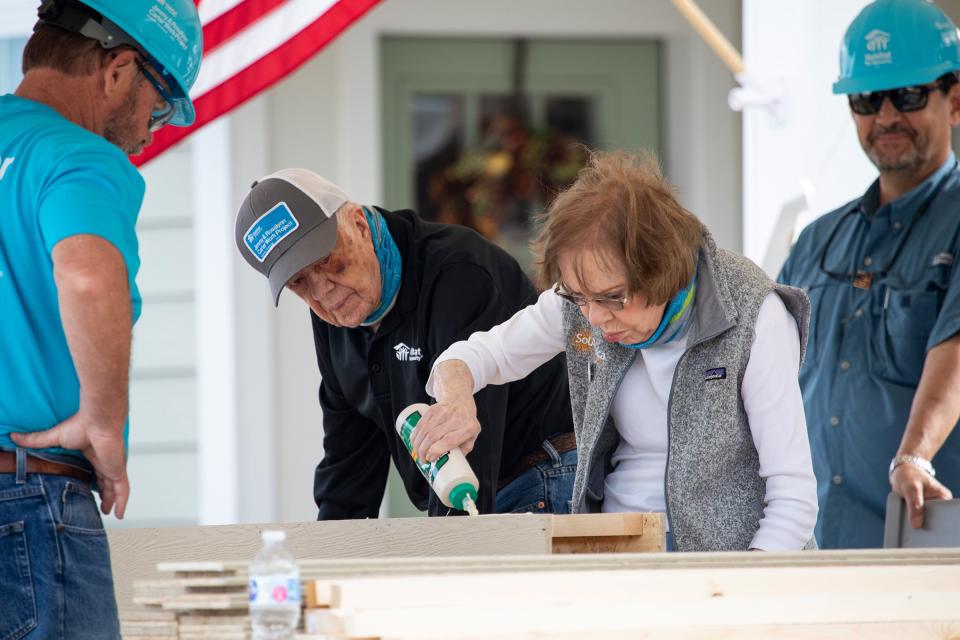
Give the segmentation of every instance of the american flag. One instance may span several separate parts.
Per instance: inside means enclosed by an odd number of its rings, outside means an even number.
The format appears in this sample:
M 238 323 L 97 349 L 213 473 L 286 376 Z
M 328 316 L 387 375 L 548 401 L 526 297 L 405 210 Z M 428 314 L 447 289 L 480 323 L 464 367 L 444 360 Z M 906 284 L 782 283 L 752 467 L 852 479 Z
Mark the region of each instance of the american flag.
M 155 134 L 154 141 L 142 154 L 130 158 L 137 166 L 142 165 L 199 128 L 235 108 L 288 75 L 304 63 L 381 0 L 197 0 L 204 36 L 204 55 L 199 77 L 191 92 L 196 111 L 196 121 L 190 128 L 166 126 Z

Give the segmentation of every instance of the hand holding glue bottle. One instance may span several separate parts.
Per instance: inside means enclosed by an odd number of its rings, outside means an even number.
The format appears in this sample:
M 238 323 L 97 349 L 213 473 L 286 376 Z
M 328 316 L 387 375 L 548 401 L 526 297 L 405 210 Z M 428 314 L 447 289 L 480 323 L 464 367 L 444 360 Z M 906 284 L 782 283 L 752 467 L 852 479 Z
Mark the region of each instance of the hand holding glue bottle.
M 415 403 L 404 409 L 396 419 L 396 429 L 407 450 L 425 478 L 445 506 L 465 511 L 471 515 L 479 515 L 476 505 L 479 483 L 477 477 L 459 447 L 454 448 L 430 463 L 419 459 L 412 443 L 417 424 L 431 407 L 422 403 Z

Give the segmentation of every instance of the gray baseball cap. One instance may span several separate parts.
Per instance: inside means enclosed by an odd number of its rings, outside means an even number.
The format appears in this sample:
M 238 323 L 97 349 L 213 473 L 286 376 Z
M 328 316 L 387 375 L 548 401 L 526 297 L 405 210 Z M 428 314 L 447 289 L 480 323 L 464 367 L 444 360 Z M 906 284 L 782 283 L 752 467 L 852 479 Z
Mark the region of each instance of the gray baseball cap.
M 349 200 L 345 193 L 333 183 L 306 169 L 293 168 L 275 172 L 253 183 L 238 211 L 235 228 L 236 244 L 244 259 L 255 269 L 268 278 L 272 294 L 276 305 L 287 281 L 302 269 L 325 257 L 332 251 L 338 237 L 336 211 Z

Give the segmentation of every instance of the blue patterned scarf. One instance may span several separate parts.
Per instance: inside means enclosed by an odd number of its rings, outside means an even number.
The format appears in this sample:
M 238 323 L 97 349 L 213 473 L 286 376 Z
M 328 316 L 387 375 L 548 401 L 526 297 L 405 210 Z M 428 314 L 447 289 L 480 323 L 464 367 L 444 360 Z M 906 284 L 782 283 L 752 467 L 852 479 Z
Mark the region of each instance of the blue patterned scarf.
M 677 293 L 667 306 L 660 324 L 652 336 L 643 342 L 635 344 L 622 345 L 632 349 L 643 349 L 668 343 L 680 335 L 687 324 L 687 320 L 691 314 L 692 304 L 696 287 L 696 273 L 688 286 Z M 669 327 L 670 331 L 664 339 L 661 339 Z
M 399 250 L 388 229 L 382 214 L 378 211 L 362 207 L 371 232 L 374 249 L 379 263 L 381 279 L 381 294 L 379 306 L 362 322 L 360 326 L 370 326 L 377 323 L 392 309 L 397 297 L 401 282 L 402 268 L 402 260 Z

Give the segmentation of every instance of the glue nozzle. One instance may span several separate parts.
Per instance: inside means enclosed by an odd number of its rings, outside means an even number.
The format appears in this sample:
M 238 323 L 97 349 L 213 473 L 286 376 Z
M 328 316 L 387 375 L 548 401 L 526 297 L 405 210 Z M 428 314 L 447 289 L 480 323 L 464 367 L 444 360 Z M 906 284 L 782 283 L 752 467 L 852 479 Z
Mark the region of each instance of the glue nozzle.
M 471 516 L 475 516 L 479 515 L 478 510 L 472 498 L 469 495 L 464 497 L 462 503 L 463 511 L 465 511 Z

